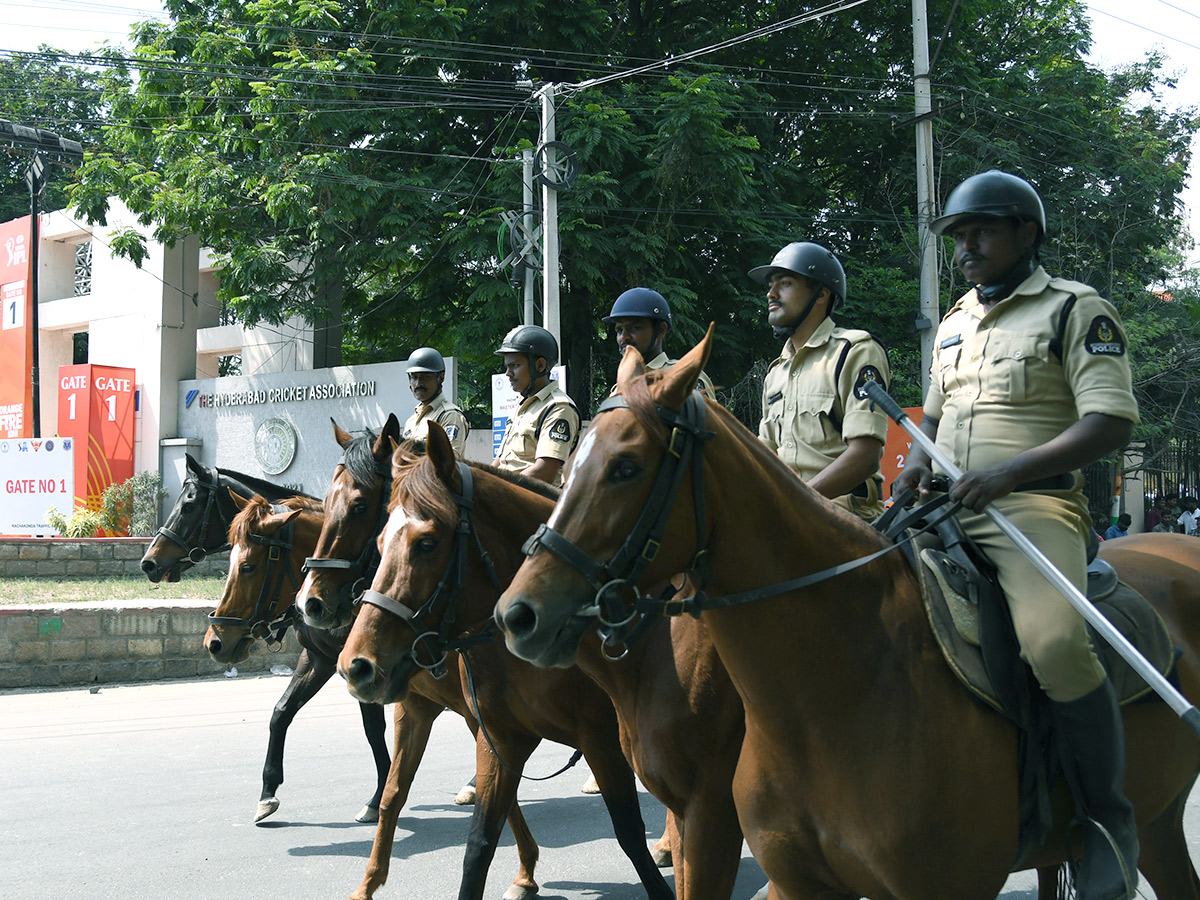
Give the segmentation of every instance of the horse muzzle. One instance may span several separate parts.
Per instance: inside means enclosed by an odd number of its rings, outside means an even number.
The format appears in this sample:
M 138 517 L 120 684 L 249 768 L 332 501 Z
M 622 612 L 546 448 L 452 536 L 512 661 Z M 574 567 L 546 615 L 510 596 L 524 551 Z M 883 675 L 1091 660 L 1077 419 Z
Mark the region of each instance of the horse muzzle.
M 574 664 L 578 652 L 579 642 L 587 628 L 597 622 L 593 617 L 571 616 L 559 618 L 549 614 L 526 595 L 517 594 L 510 597 L 506 594 L 501 599 L 494 614 L 496 625 L 503 632 L 508 650 L 520 658 L 540 667 L 568 667 Z

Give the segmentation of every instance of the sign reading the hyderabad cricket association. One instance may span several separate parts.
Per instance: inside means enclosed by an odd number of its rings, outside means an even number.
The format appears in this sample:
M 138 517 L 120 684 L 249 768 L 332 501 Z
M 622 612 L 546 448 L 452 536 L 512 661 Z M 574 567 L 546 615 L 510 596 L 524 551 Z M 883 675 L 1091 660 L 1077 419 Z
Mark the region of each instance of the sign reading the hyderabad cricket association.
M 32 358 L 33 352 L 31 318 L 30 260 L 28 251 L 30 216 L 0 224 L 0 300 L 2 320 L 0 324 L 0 438 L 32 437 Z
M 75 439 L 77 450 L 75 457 L 75 505 L 98 510 L 102 493 L 110 484 L 123 482 L 132 476 L 134 459 L 136 372 L 129 368 L 84 364 L 59 367 L 58 387 L 58 435 Z
M 498 454 L 509 418 L 516 414 L 522 402 L 522 398 L 511 386 L 505 374 L 494 374 L 491 379 L 493 420 L 493 459 Z M 564 391 L 566 391 L 565 366 L 560 364 L 551 369 L 551 379 L 557 380 Z
M 65 516 L 70 514 L 74 506 L 74 439 L 58 437 L 38 440 L 28 439 L 0 440 L 0 535 L 53 535 L 57 533 L 47 520 L 48 510 L 52 507 Z

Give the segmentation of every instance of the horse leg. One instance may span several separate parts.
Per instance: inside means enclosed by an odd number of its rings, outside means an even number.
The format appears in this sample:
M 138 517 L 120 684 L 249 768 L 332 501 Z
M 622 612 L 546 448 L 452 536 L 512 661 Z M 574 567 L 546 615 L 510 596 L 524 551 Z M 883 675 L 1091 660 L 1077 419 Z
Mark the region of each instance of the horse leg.
M 385 738 L 385 722 L 384 707 L 380 704 L 360 703 L 360 709 L 365 734 L 371 749 L 377 772 L 377 783 L 375 793 L 355 818 L 357 822 L 367 823 L 377 821 L 380 802 L 387 782 L 391 761 Z
M 386 882 L 397 820 L 408 796 L 412 782 L 428 742 L 434 721 L 444 708 L 442 704 L 410 692 L 402 702 L 394 705 L 394 752 L 380 805 L 376 833 L 363 881 L 351 896 L 349 900 L 370 900 L 376 890 Z
M 1200 900 L 1200 880 L 1191 862 L 1183 826 L 1184 812 L 1188 796 L 1194 783 L 1194 778 L 1162 812 L 1158 817 L 1142 826 L 1139 833 L 1140 851 L 1138 867 L 1153 888 L 1157 897 L 1184 900 Z
M 1059 866 L 1045 866 L 1037 869 L 1038 887 L 1037 900 L 1058 900 L 1059 896 L 1058 889 L 1058 882 Z
M 518 876 L 503 896 L 503 900 L 525 900 L 536 895 L 539 889 L 534 877 L 534 872 L 539 854 L 539 849 L 528 827 L 518 802 L 514 800 L 507 819 L 517 847 L 520 863 Z
M 604 739 L 604 746 L 584 748 L 585 757 L 596 779 L 613 824 L 614 832 L 620 846 L 633 865 L 650 899 L 670 900 L 674 896 L 650 854 L 646 839 L 646 830 L 638 799 L 634 772 L 622 755 L 614 733 L 610 739 Z
M 655 863 L 660 868 L 669 868 L 673 867 L 672 852 L 673 843 L 671 838 L 674 813 L 668 810 L 667 815 L 667 821 L 662 835 L 655 844 L 651 852 Z
M 275 795 L 278 788 L 284 781 L 283 760 L 286 733 L 297 712 L 312 698 L 329 679 L 335 671 L 335 662 L 320 656 L 314 657 L 307 648 L 302 648 L 297 663 L 287 687 L 274 708 L 269 725 L 269 740 L 262 778 L 263 782 L 262 791 L 254 819 L 255 824 L 271 815 L 279 808 L 279 802 Z
M 510 812 L 514 808 L 521 770 L 541 739 L 531 735 L 519 734 L 510 735 L 490 734 L 495 747 L 494 751 L 483 733 L 477 735 L 477 767 L 476 802 L 465 849 L 459 900 L 482 900 L 488 871 L 494 855 L 504 821 L 511 818 Z M 517 900 L 536 894 L 537 886 L 528 875 L 524 858 L 518 878 L 505 894 L 506 900 Z M 529 884 L 521 884 L 522 876 Z
M 679 849 L 675 856 L 675 888 L 677 900 L 728 900 L 733 891 L 741 860 L 742 834 L 729 785 L 709 785 L 700 783 L 696 787 L 679 822 Z

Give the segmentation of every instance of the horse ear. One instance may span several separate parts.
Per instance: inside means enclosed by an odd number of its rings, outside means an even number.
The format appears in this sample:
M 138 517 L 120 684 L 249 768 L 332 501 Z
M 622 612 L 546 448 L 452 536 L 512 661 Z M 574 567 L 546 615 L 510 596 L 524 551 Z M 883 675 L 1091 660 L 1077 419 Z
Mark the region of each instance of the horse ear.
M 232 499 L 235 505 L 239 510 L 243 510 L 253 503 L 253 498 L 246 498 L 239 494 L 231 488 L 227 488 Z
M 710 355 L 713 337 L 716 324 L 711 322 L 704 338 L 677 363 L 668 370 L 660 382 L 661 387 L 655 400 L 670 409 L 680 409 L 687 398 L 695 388 L 701 373 Z
M 197 460 L 189 453 L 185 452 L 186 467 L 194 473 L 199 475 L 203 474 L 203 468 Z
M 394 413 L 390 413 L 388 419 L 372 447 L 372 454 L 378 460 L 382 461 L 393 454 L 399 443 L 399 422 Z
M 626 348 L 619 367 L 617 381 L 618 385 L 622 385 L 633 378 L 643 375 L 645 371 L 643 357 L 634 345 L 630 344 Z
M 331 422 L 333 425 L 335 439 L 339 445 L 344 449 L 353 441 L 353 436 L 341 428 L 331 416 Z
M 269 534 L 274 532 L 285 526 L 299 515 L 304 510 L 301 508 L 296 508 L 285 514 L 278 514 L 273 516 L 261 526 L 262 533 Z
M 386 435 L 399 442 L 400 437 L 401 425 L 395 413 L 390 413 L 381 434 Z
M 432 463 L 441 481 L 453 489 L 457 474 L 456 460 L 452 446 L 446 433 L 440 423 L 430 421 L 426 441 L 426 454 Z

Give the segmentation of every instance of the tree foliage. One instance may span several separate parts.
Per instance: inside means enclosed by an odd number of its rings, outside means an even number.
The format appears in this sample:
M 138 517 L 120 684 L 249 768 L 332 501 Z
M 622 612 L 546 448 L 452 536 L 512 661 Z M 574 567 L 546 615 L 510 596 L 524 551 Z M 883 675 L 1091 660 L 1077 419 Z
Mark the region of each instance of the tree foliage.
M 396 360 L 423 343 L 449 350 L 465 362 L 459 389 L 469 405 L 486 406 L 493 347 L 520 316 L 520 297 L 499 267 L 498 213 L 521 207 L 520 150 L 538 141 L 538 109 L 529 85 L 558 84 L 557 135 L 577 153 L 580 178 L 559 194 L 563 336 L 571 391 L 584 407 L 608 391 L 617 360 L 599 319 L 619 292 L 638 283 L 661 289 L 677 314 L 668 349 L 680 353 L 716 320 L 719 340 L 709 370 L 718 384 L 741 396 L 753 362 L 776 355 L 760 290 L 744 273 L 791 240 L 814 240 L 832 247 L 846 264 L 850 294 L 840 320 L 873 330 L 890 347 L 898 397 L 910 406 L 920 399 L 913 131 L 910 4 L 884 0 L 846 10 L 810 12 L 787 0 L 641 2 L 490 0 L 466 8 L 451 0 L 254 0 L 167 0 L 173 23 L 139 25 L 129 59 L 106 70 L 104 97 L 114 122 L 89 157 L 72 197 L 93 220 L 103 219 L 107 195 L 117 194 L 161 240 L 194 232 L 219 254 L 222 296 L 244 321 L 340 317 L 347 361 Z M 1050 238 L 1042 256 L 1054 273 L 1096 284 L 1133 319 L 1147 310 L 1147 290 L 1177 273 L 1185 238 L 1179 201 L 1197 121 L 1162 102 L 1171 83 L 1158 56 L 1108 75 L 1083 60 L 1090 40 L 1081 0 L 930 0 L 939 195 L 970 174 L 994 166 L 1023 174 L 1041 190 L 1050 214 Z M 943 306 L 965 287 L 943 252 Z M 721 49 L 628 77 L 620 73 L 718 44 Z M 798 15 L 794 25 L 751 40 L 734 39 Z M 1157 388 L 1174 377 L 1164 372 L 1139 382 Z M 1146 340 L 1166 336 L 1147 326 Z

